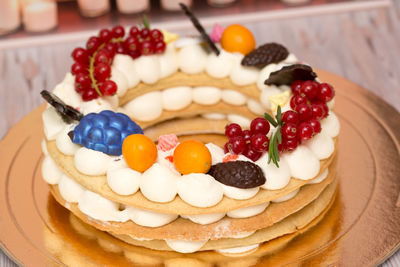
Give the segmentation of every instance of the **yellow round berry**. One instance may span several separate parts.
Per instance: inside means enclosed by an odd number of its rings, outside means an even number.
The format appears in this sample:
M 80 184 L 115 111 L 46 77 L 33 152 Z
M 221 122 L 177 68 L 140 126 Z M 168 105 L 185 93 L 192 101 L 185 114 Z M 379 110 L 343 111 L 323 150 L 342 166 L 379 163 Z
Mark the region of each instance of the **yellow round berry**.
M 122 149 L 122 153 L 124 157 L 126 162 L 130 168 L 139 172 L 144 172 L 153 165 L 157 158 L 157 148 L 153 141 L 145 135 L 141 134 L 133 134 L 126 137 L 123 142 Z
M 238 24 L 234 24 L 227 27 L 224 31 L 221 38 L 221 44 L 224 50 L 231 52 L 238 52 L 245 55 L 249 53 L 255 49 L 255 39 L 252 33 L 245 27 Z

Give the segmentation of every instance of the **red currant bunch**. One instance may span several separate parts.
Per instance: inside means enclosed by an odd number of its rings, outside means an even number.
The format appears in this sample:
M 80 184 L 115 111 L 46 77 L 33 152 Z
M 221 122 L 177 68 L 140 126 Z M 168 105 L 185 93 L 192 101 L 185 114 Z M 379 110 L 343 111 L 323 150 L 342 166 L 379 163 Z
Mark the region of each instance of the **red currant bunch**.
M 288 151 L 292 151 L 296 149 L 299 144 L 303 141 L 311 139 L 315 135 L 321 132 L 321 127 L 320 120 L 328 116 L 329 109 L 326 103 L 333 99 L 335 93 L 333 87 L 326 83 L 319 83 L 315 81 L 295 81 L 291 84 L 291 88 L 293 95 L 290 101 L 291 110 L 282 113 L 282 126 L 281 130 L 282 138 L 282 149 Z
M 129 32 L 129 37 L 125 41 L 125 46 L 127 54 L 131 55 L 132 58 L 136 58 L 141 55 L 145 55 L 160 54 L 164 52 L 166 48 L 166 45 L 163 38 L 163 35 L 160 30 L 156 29 L 152 29 L 144 28 L 140 29 L 136 26 L 132 26 Z
M 100 29 L 98 36 L 93 36 L 89 38 L 86 44 L 86 48 L 79 47 L 74 49 L 71 55 L 74 60 L 74 63 L 71 68 L 71 72 L 75 75 L 75 89 L 81 96 L 84 101 L 89 101 L 97 98 L 100 96 L 109 96 L 114 95 L 117 91 L 117 84 L 110 79 L 111 75 L 111 65 L 115 54 L 125 54 L 129 55 L 134 59 L 142 55 L 159 54 L 164 52 L 166 48 L 162 33 L 157 29 L 139 28 L 134 26 L 130 29 L 128 38 L 124 39 L 125 33 L 125 29 L 119 25 L 111 29 Z
M 224 152 L 228 153 L 237 154 L 235 155 L 241 154 L 245 156 L 253 161 L 257 161 L 262 155 L 262 154 L 268 150 L 269 143 L 269 139 L 267 135 L 270 129 L 270 124 L 266 119 L 262 118 L 256 118 L 251 121 L 250 130 L 242 130 L 241 126 L 235 123 L 232 123 L 226 126 L 225 130 L 225 134 L 228 138 L 228 142 L 224 145 Z

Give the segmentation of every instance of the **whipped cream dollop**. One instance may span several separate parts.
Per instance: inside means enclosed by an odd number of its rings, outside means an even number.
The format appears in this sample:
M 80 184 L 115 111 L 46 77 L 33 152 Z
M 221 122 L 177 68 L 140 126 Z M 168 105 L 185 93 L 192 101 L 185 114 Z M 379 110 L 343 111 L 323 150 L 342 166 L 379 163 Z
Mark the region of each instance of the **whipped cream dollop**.
M 197 223 L 203 225 L 210 224 L 220 220 L 221 219 L 225 216 L 225 213 L 214 213 L 210 214 L 206 214 L 188 215 L 181 215 L 182 218 L 188 219 L 195 223 Z
M 80 147 L 75 154 L 74 159 L 74 163 L 76 168 L 81 172 L 88 175 L 105 175 L 108 169 L 109 164 L 112 160 L 111 156 L 101 152 L 86 148 L 87 147 Z
M 315 178 L 310 181 L 309 180 L 309 184 L 316 184 L 322 182 L 324 180 L 328 177 L 329 170 L 327 167 L 324 171 Z
M 268 203 L 264 203 L 257 205 L 239 209 L 233 210 L 228 212 L 227 215 L 228 217 L 235 218 L 245 218 L 257 215 L 261 213 L 268 207 L 269 203 L 268 201 Z
M 271 200 L 271 202 L 276 203 L 284 202 L 285 201 L 289 200 L 293 198 L 297 195 L 300 190 L 300 188 L 299 188 L 295 190 L 279 198 L 278 198 Z
M 220 184 L 211 176 L 207 174 L 195 173 L 184 175 L 179 179 L 177 184 L 178 192 L 179 196 L 186 202 L 194 206 L 199 207 L 210 207 L 218 203 L 222 199 L 223 195 L 223 190 Z
M 247 252 L 258 248 L 259 246 L 259 244 L 252 244 L 254 245 L 243 246 L 230 248 L 222 249 L 217 249 L 216 251 L 220 253 L 227 254 L 235 254 Z
M 158 163 L 154 163 L 149 169 L 144 172 L 142 176 L 140 185 L 140 189 L 143 195 L 147 198 L 153 201 L 163 203 L 171 201 L 174 199 L 177 193 L 177 189 L 178 179 L 180 179 L 179 175 L 171 171 L 166 167 Z
M 173 249 L 175 251 L 182 253 L 192 253 L 197 251 L 202 247 L 203 247 L 205 243 L 207 243 L 208 240 L 200 241 L 193 241 L 175 240 L 165 239 L 165 241 L 169 247 Z
M 139 188 L 140 183 L 141 173 L 126 167 L 120 168 L 115 168 L 107 170 L 107 182 L 111 189 L 115 192 L 120 195 L 131 195 L 137 192 Z

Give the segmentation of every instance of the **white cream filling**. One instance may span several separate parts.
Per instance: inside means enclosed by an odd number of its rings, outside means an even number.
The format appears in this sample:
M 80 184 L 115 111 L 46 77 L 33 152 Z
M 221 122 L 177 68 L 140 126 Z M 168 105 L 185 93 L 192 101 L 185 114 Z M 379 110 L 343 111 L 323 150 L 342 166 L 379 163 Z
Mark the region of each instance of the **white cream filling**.
M 189 45 L 185 46 L 178 51 L 177 56 L 179 69 L 184 72 L 190 74 L 194 74 L 202 72 L 205 68 L 207 61 L 207 54 L 205 50 L 201 45 L 195 44 L 193 45 Z
M 67 175 L 63 174 L 60 179 L 58 183 L 60 193 L 64 200 L 68 202 L 74 203 L 79 201 L 82 195 L 85 191 L 85 189 L 79 184 L 69 177 Z
M 192 88 L 187 86 L 183 86 L 179 87 L 175 87 L 167 89 L 163 91 L 162 92 L 162 108 L 166 110 L 173 111 L 181 110 L 190 105 L 193 99 L 192 94 Z
M 184 175 L 178 179 L 177 187 L 180 198 L 187 203 L 197 207 L 209 207 L 213 206 L 222 200 L 223 196 L 223 190 L 219 183 L 211 176 L 207 174 L 197 173 L 193 173 Z
M 140 173 L 130 168 L 124 167 L 126 168 L 115 168 L 107 170 L 107 182 L 112 191 L 113 191 L 120 195 L 131 195 L 137 192 L 139 188 L 141 175 Z
M 225 216 L 225 213 L 214 213 L 212 214 L 207 214 L 189 215 L 179 215 L 183 218 L 188 219 L 195 223 L 203 225 L 210 224 L 220 220 L 221 219 Z
M 165 241 L 169 247 L 175 251 L 182 253 L 192 253 L 198 251 L 200 248 L 204 246 L 204 244 L 209 240 L 199 241 L 193 241 L 175 240 L 165 239 Z
M 259 246 L 259 244 L 253 244 L 255 245 L 244 246 L 231 248 L 223 249 L 217 249 L 216 251 L 220 253 L 227 254 L 235 254 L 247 252 L 258 248 Z
M 135 120 L 144 121 L 151 121 L 159 117 L 162 113 L 163 108 L 162 105 L 162 97 L 161 92 L 151 92 L 140 96 L 127 103 L 124 107 L 127 114 Z
M 251 217 L 257 215 L 261 213 L 268 207 L 269 203 L 270 202 L 266 203 L 265 203 L 254 206 L 238 209 L 230 211 L 227 214 L 228 217 L 235 218 L 244 218 Z
M 58 134 L 64 129 L 65 125 L 65 124 L 60 115 L 59 116 L 54 107 L 48 107 L 42 114 L 43 125 L 44 127 L 44 132 L 47 140 L 54 140 L 56 139 Z
M 255 233 L 257 231 L 252 231 L 248 232 L 244 232 L 240 233 L 230 236 L 230 238 L 233 238 L 238 239 L 247 237 Z
M 293 198 L 297 195 L 300 190 L 300 188 L 297 189 L 279 198 L 272 200 L 271 201 L 271 202 L 276 203 L 284 202 L 285 201 L 289 200 Z
M 58 184 L 63 174 L 54 161 L 50 156 L 46 156 L 42 164 L 42 168 L 41 170 L 43 179 L 49 184 L 54 185 L 54 184 Z
M 241 93 L 235 90 L 230 89 L 226 89 L 222 91 L 222 100 L 227 103 L 232 105 L 239 106 L 243 105 L 246 103 L 247 99 L 247 97 Z
M 324 171 L 314 179 L 313 178 L 310 182 L 309 180 L 309 184 L 316 184 L 321 182 L 327 178 L 328 176 L 329 171 L 327 167 L 325 171 Z
M 73 143 L 68 135 L 68 133 L 74 129 L 74 125 L 66 125 L 62 131 L 57 135 L 56 140 L 56 144 L 59 151 L 66 155 L 74 155 L 78 150 L 81 146 L 77 144 Z
M 143 195 L 147 198 L 157 202 L 163 203 L 171 201 L 174 199 L 177 193 L 177 188 L 178 180 L 181 177 L 177 174 L 172 172 L 166 167 L 158 163 L 154 163 L 150 168 L 143 173 L 141 178 L 140 189 Z
M 198 104 L 205 105 L 213 105 L 217 103 L 221 100 L 222 93 L 221 89 L 215 87 L 207 86 L 200 86 L 202 87 L 197 87 L 193 88 L 193 101 Z
M 320 162 L 317 157 L 308 147 L 304 145 L 300 145 L 293 151 L 289 153 L 284 153 L 281 158 L 285 158 L 289 166 L 291 173 L 291 177 L 303 180 L 307 180 L 315 177 L 319 173 L 320 167 Z
M 101 152 L 86 148 L 87 147 L 82 147 L 78 149 L 74 156 L 74 164 L 78 171 L 85 174 L 90 175 L 105 175 L 108 169 L 108 165 L 112 160 L 111 156 L 108 155 Z

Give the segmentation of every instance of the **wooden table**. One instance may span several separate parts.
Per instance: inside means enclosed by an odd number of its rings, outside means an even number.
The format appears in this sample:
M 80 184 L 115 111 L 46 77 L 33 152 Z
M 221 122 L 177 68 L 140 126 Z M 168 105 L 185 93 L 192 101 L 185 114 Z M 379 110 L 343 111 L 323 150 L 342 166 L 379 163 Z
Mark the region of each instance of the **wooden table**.
M 380 96 L 400 111 L 400 1 L 394 1 L 390 8 L 375 9 L 371 10 L 299 18 L 274 20 L 247 24 L 256 36 L 258 44 L 273 41 L 282 43 L 301 59 L 320 69 L 324 69 L 344 77 L 358 84 Z M 69 43 L 12 49 L 0 50 L 0 111 L 2 115 L 0 122 L 0 138 L 4 136 L 10 128 L 24 116 L 43 102 L 38 93 L 43 89 L 52 90 L 70 68 L 72 61 L 69 55 L 74 47 L 82 44 L 82 42 Z M 400 251 L 399 251 L 381 266 L 400 266 Z M 0 250 L 0 266 L 17 266 Z

